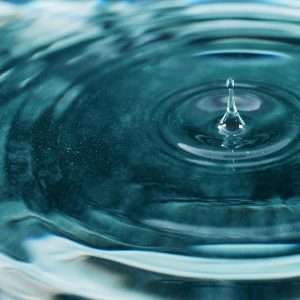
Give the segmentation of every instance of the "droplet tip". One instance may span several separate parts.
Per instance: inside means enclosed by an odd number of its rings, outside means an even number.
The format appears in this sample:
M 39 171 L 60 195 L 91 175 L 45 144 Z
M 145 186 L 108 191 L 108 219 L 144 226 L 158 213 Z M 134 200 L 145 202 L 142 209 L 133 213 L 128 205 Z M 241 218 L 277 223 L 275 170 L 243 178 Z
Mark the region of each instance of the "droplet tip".
M 235 83 L 233 78 L 228 78 L 226 82 L 226 85 L 228 89 L 234 89 L 234 85 Z

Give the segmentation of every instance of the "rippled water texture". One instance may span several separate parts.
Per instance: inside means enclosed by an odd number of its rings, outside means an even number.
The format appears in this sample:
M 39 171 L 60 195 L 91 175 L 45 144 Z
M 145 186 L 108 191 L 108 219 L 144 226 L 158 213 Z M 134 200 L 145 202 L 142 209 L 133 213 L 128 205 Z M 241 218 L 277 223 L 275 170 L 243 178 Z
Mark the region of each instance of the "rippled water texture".
M 300 130 L 300 13 L 297 1 L 166 1 L 22 1 L 18 4 L 0 0 L 0 156 L 0 299 L 195 300 L 244 300 L 287 300 L 300 298 L 300 230 L 299 182 L 300 168 L 299 146 Z M 225 111 L 228 94 L 225 84 L 227 77 L 235 78 L 236 105 L 246 125 L 242 134 L 229 135 L 218 131 L 217 125 Z

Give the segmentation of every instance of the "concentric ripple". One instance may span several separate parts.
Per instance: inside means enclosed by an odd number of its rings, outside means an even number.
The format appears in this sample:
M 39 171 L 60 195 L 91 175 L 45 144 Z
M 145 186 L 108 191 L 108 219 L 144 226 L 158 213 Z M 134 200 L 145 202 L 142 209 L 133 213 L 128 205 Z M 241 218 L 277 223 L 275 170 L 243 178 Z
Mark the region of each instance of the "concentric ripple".
M 237 88 L 237 106 L 247 122 L 247 131 L 241 136 L 225 136 L 219 133 L 216 127 L 224 112 L 227 100 L 226 90 L 224 86 L 207 84 L 203 87 L 198 87 L 180 91 L 161 101 L 151 115 L 151 119 L 157 119 L 159 132 L 163 143 L 172 146 L 164 151 L 171 153 L 178 158 L 193 163 L 204 166 L 214 167 L 225 170 L 229 168 L 251 168 L 255 171 L 262 166 L 270 168 L 284 160 L 293 156 L 299 149 L 298 141 L 300 132 L 297 121 L 300 116 L 299 99 L 292 94 L 288 93 L 284 90 L 251 84 L 241 83 Z
M 300 112 L 300 41 L 299 12 L 287 6 L 266 4 L 264 0 L 248 4 L 170 0 L 166 1 L 70 1 L 29 1 L 27 5 L 0 4 L 0 177 L 1 209 L 0 228 L 4 234 L 0 236 L 0 291 L 16 299 L 63 299 L 75 296 L 89 299 L 122 300 L 167 299 L 186 300 L 213 299 L 244 299 L 242 294 L 214 280 L 253 280 L 257 281 L 299 277 L 300 160 L 299 156 Z M 230 76 L 236 80 L 236 103 L 246 126 L 242 134 L 231 135 L 221 134 L 217 127 L 225 111 L 228 93 L 224 82 Z M 272 299 L 288 299 L 269 291 L 264 282 L 262 293 Z M 207 288 L 207 279 L 218 288 L 213 291 Z M 299 290 L 295 288 L 290 291 L 299 297 Z

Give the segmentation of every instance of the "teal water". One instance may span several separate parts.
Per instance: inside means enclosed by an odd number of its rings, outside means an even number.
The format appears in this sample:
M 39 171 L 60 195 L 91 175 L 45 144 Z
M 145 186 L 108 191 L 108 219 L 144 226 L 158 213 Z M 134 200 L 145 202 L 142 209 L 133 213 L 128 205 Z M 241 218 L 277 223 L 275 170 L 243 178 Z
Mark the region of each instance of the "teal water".
M 299 204 L 300 68 L 300 21 L 299 3 L 292 1 L 171 1 L 28 1 L 18 5 L 8 1 L 0 1 L 0 233 L 0 299 L 194 300 L 277 299 L 287 300 L 300 298 Z M 233 134 L 219 127 L 229 98 L 225 80 L 230 77 L 236 79 L 234 87 L 236 106 L 245 125 L 242 130 Z

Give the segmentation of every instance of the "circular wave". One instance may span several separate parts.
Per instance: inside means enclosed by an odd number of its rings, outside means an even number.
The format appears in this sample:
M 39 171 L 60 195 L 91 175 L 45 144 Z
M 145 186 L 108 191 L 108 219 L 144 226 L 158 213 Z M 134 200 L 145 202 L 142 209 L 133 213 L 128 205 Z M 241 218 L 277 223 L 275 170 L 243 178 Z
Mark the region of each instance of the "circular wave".
M 153 121 L 157 119 L 158 129 L 154 134 L 161 136 L 162 142 L 156 138 L 156 142 L 162 144 L 162 149 L 180 159 L 203 166 L 213 167 L 223 170 L 227 168 L 248 168 L 248 172 L 256 172 L 258 167 L 262 166 L 270 168 L 280 161 L 293 156 L 298 150 L 299 131 L 297 122 L 289 119 L 292 114 L 295 119 L 299 111 L 298 100 L 294 95 L 277 89 L 246 84 L 242 84 L 237 87 L 238 98 L 237 103 L 241 113 L 246 119 L 247 129 L 245 134 L 236 136 L 224 136 L 218 132 L 217 125 L 225 110 L 227 98 L 223 86 L 211 85 L 207 84 L 203 87 L 193 88 L 176 93 L 160 102 L 150 117 Z M 163 144 L 170 145 L 168 150 Z
M 136 260 L 146 258 L 139 251 L 146 250 L 163 261 L 167 256 L 170 262 L 189 262 L 192 257 L 214 268 L 210 271 L 193 270 L 191 275 L 185 270 L 194 264 L 181 264 L 175 272 L 165 265 L 163 270 L 164 276 L 200 279 L 272 279 L 299 276 L 289 259 L 298 254 L 299 224 L 299 106 L 300 85 L 298 73 L 300 65 L 298 12 L 291 9 L 262 4 L 237 6 L 233 4 L 193 5 L 181 1 L 152 4 L 110 4 L 97 9 L 92 5 L 85 9 L 79 4 L 69 11 L 31 6 L 14 16 L 10 16 L 0 23 L 1 42 L 0 49 L 0 128 L 1 132 L 0 147 L 0 181 L 2 200 L 8 209 L 1 225 L 10 232 L 6 224 L 14 224 L 19 240 L 41 236 L 46 229 L 52 233 L 104 251 L 118 250 L 119 263 L 160 274 L 161 267 L 141 266 L 130 257 L 129 263 L 123 250 L 136 250 Z M 226 107 L 227 92 L 223 83 L 229 75 L 237 79 L 236 99 L 239 110 L 248 127 L 243 137 L 228 138 L 218 134 L 217 125 Z M 258 262 L 261 273 L 242 273 L 248 259 Z M 13 256 L 15 248 L 23 248 L 16 242 L 3 242 L 6 252 Z M 270 273 L 261 267 L 266 257 L 277 262 Z M 21 260 L 30 260 L 24 250 L 17 253 Z M 285 262 L 275 259 L 286 255 Z M 249 255 L 242 252 L 246 247 Z

